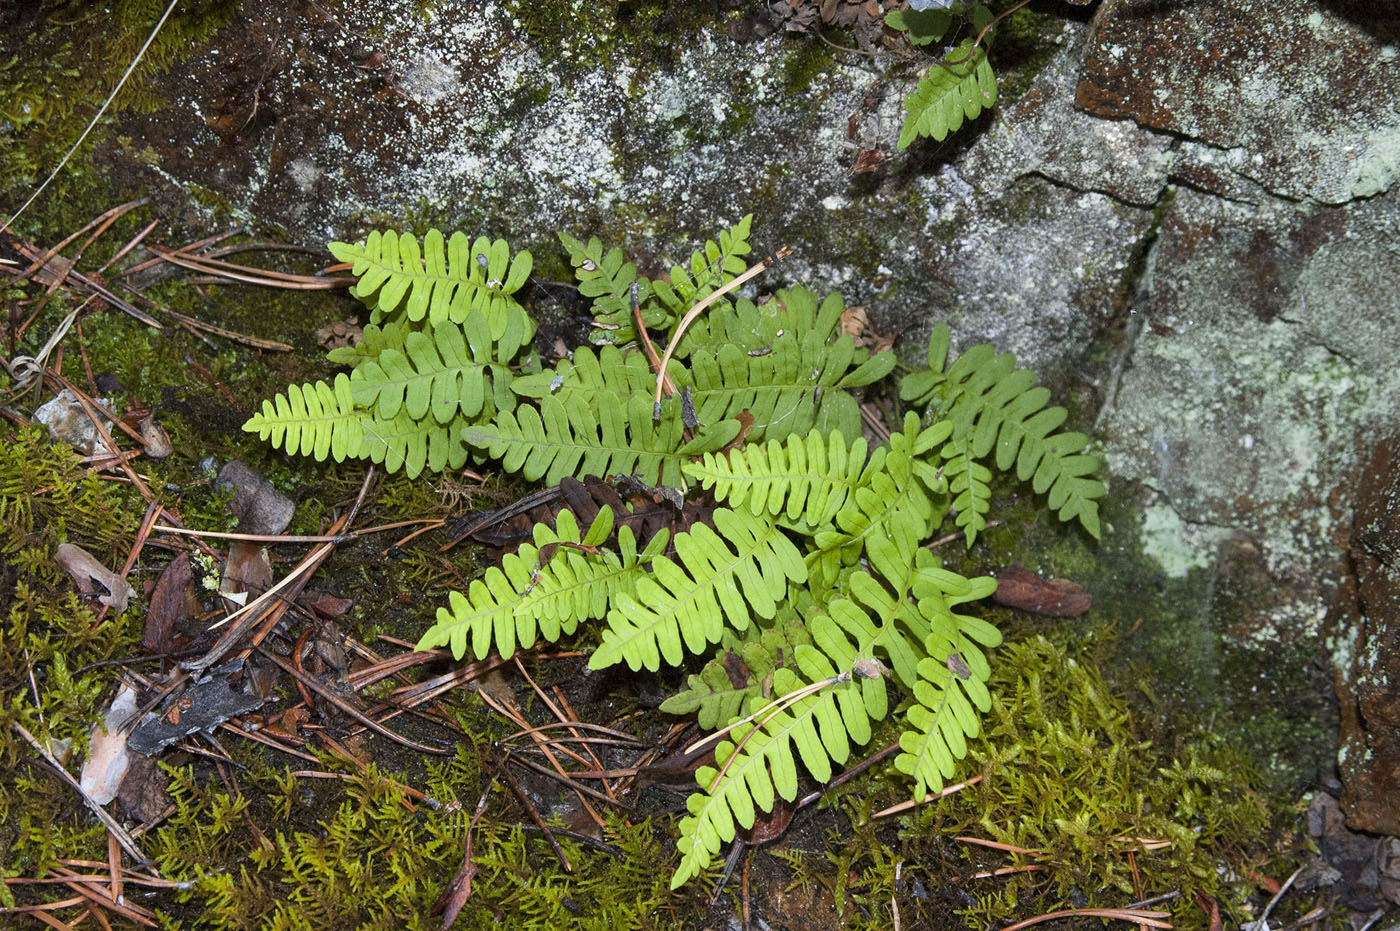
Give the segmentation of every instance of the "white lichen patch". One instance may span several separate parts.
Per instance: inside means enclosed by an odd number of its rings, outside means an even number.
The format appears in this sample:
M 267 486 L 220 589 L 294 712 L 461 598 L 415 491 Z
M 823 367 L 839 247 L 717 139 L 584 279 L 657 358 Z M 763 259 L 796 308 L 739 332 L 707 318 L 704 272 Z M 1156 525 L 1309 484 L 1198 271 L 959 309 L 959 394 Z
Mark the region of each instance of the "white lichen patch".
M 1183 578 L 1193 569 L 1205 569 L 1213 564 L 1220 543 L 1229 536 L 1228 530 L 1184 521 L 1170 505 L 1158 504 L 1144 509 L 1141 520 L 1141 540 L 1143 552 L 1158 563 L 1170 578 Z

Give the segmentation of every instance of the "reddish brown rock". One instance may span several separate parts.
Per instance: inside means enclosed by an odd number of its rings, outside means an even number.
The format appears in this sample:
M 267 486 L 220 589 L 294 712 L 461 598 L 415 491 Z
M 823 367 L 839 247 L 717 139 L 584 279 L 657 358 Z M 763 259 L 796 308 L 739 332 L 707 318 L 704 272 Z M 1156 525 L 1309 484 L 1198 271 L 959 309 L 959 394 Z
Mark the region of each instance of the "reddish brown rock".
M 1342 708 L 1341 743 L 1338 760 L 1343 785 L 1342 804 L 1350 829 L 1390 835 L 1400 834 L 1400 458 L 1400 444 L 1387 440 L 1378 444 L 1360 476 L 1350 554 L 1353 574 L 1344 597 L 1342 634 L 1351 649 L 1340 651 L 1347 663 L 1337 669 L 1338 692 Z

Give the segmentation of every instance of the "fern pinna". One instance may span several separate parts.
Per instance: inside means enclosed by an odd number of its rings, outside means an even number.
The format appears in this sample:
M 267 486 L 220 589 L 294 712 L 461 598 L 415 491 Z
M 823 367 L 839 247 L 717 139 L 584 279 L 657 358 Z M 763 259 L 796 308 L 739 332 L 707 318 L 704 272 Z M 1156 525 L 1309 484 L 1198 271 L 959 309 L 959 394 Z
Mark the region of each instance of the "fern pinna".
M 361 278 L 354 293 L 373 309 L 361 343 L 330 355 L 352 369 L 330 381 L 290 387 L 244 425 L 276 446 L 321 460 L 363 458 L 414 474 L 493 458 L 502 470 L 553 485 L 586 476 L 645 485 L 689 524 L 637 534 L 633 516 L 604 505 L 584 528 L 568 509 L 440 608 L 420 647 L 448 646 L 455 657 L 503 655 L 575 634 L 585 620 L 601 625 L 588 666 L 656 670 L 704 657 L 685 688 L 662 704 L 665 711 L 696 715 L 714 750 L 681 822 L 676 886 L 703 871 L 723 845 L 781 799 L 794 800 L 801 770 L 823 783 L 871 738 L 873 724 L 900 707 L 898 771 L 909 775 L 916 798 L 950 780 L 989 705 L 987 652 L 1001 642 L 997 629 L 960 608 L 993 592 L 995 580 L 949 572 L 926 544 L 951 517 L 970 545 L 987 523 L 991 466 L 1029 481 L 1059 515 L 1098 537 L 1097 500 L 1105 491 L 1083 433 L 1055 433 L 1067 416 L 1010 356 L 976 346 L 948 364 L 948 327 L 933 328 L 926 369 L 904 375 L 899 396 L 911 406 L 886 442 L 873 446 L 863 431 L 859 394 L 890 375 L 895 357 L 858 347 L 842 329 L 842 299 L 793 287 L 762 303 L 728 294 L 748 268 L 748 216 L 657 280 L 646 279 L 618 250 L 562 236 L 584 294 L 593 299 L 596 342 L 545 368 L 530 342 L 535 328 L 515 297 L 532 267 L 528 252 L 511 257 L 504 242 L 376 233 L 362 246 L 333 245 Z M 709 314 L 677 334 L 691 303 L 709 299 Z M 663 382 L 653 347 L 675 342 Z M 672 389 L 658 405 L 651 400 L 658 382 Z

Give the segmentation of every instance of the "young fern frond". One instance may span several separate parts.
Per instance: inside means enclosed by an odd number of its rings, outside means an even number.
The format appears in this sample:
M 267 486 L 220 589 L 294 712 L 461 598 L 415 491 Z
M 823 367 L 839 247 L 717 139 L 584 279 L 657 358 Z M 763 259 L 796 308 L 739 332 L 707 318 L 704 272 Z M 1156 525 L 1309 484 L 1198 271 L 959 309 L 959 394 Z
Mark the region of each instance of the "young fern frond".
M 636 285 L 639 308 L 644 325 L 650 329 L 669 330 L 686 310 L 746 270 L 748 266 L 741 257 L 751 251 L 748 242 L 752 215 L 748 215 L 730 230 L 721 232 L 718 242 L 708 241 L 690 257 L 688 267 L 672 266 L 669 281 L 647 279 L 638 275 L 636 265 L 626 262 L 620 248 L 604 252 L 601 242 L 595 236 L 586 244 L 563 233 L 558 236 L 568 252 L 579 283 L 580 293 L 593 299 L 596 329 L 592 333 L 592 343 L 626 345 L 637 341 L 631 298 L 632 285 Z M 683 344 L 675 355 L 683 358 L 690 350 Z M 717 306 L 728 306 L 728 301 L 720 301 Z
M 669 665 L 679 665 L 687 651 L 698 654 L 719 640 L 726 624 L 737 630 L 747 629 L 753 616 L 772 619 L 790 581 L 800 583 L 808 578 L 800 551 L 775 524 L 754 515 L 720 508 L 713 512 L 714 530 L 702 523 L 675 537 L 676 561 L 662 556 L 653 561 L 651 575 L 639 581 L 635 594 L 620 594 L 609 612 L 602 643 L 590 658 L 590 668 L 601 669 L 624 661 L 633 671 L 644 667 L 655 672 L 663 660 Z
M 765 696 L 765 687 L 776 669 L 794 666 L 796 646 L 811 643 L 812 638 L 805 623 L 796 617 L 759 632 L 758 639 L 740 643 L 706 663 L 699 674 L 689 675 L 687 688 L 673 695 L 660 705 L 660 710 L 672 714 L 696 714 L 699 726 L 705 730 L 713 730 L 738 719 L 747 701 Z
M 618 527 L 618 552 L 598 546 L 609 537 L 614 523 L 611 508 L 604 507 L 582 538 L 574 516 L 567 510 L 559 512 L 554 529 L 543 523 L 535 524 L 533 545 L 525 544 L 470 585 L 466 593 L 451 592 L 448 607 L 439 608 L 435 624 L 421 637 L 417 649 L 448 645 L 458 660 L 470 653 L 479 660 L 494 652 L 508 659 L 517 647 L 528 650 L 539 638 L 551 643 L 574 632 L 581 621 L 604 616 L 609 603 L 620 591 L 630 591 L 645 571 L 645 565 L 665 548 L 669 534 L 662 530 L 639 552 L 630 527 Z M 590 543 L 596 548 L 592 553 L 560 544 Z M 542 564 L 541 553 L 549 554 Z
M 384 466 L 388 472 L 395 472 L 402 468 L 409 477 L 416 477 L 425 467 L 435 472 L 462 468 L 470 456 L 470 449 L 463 440 L 462 431 L 471 421 L 460 416 L 442 425 L 430 419 L 417 420 L 402 408 L 392 419 L 382 419 L 361 411 L 363 434 L 358 456 Z
M 521 472 L 529 480 L 543 479 L 552 486 L 565 476 L 639 474 L 647 482 L 673 486 L 681 484 L 681 465 L 691 457 L 723 447 L 737 435 L 741 425 L 736 421 L 722 421 L 702 429 L 693 439 L 686 442 L 678 406 L 666 405 L 660 421 L 654 421 L 649 397 L 635 395 L 624 404 L 612 396 L 600 395 L 596 414 L 585 396 L 571 393 L 562 397 L 548 396 L 540 399 L 538 407 L 523 404 L 514 411 L 499 411 L 493 423 L 467 426 L 461 435 L 470 445 L 487 450 L 509 472 Z
M 900 133 L 898 147 L 901 151 L 918 137 L 930 137 L 940 142 L 963 125 L 964 119 L 972 120 L 995 104 L 997 94 L 995 77 L 988 61 L 986 46 L 973 47 L 973 39 L 967 39 L 954 48 L 943 61 L 933 65 L 903 103 L 908 114 Z
M 1035 492 L 1048 495 L 1061 520 L 1077 520 L 1094 538 L 1099 538 L 1098 498 L 1107 492 L 1104 483 L 1088 477 L 1102 465 L 1098 457 L 1081 453 L 1090 441 L 1083 433 L 1053 433 L 1068 416 L 1062 407 L 1045 407 L 1051 397 L 1047 389 L 1035 387 L 1032 373 L 1016 368 L 1014 356 L 984 344 L 973 347 L 947 365 L 950 336 L 946 323 L 939 323 L 930 334 L 927 369 L 906 375 L 901 384 L 901 399 L 919 406 L 927 406 L 931 416 L 948 420 L 953 426 L 951 441 L 942 448 L 945 469 L 969 546 L 984 525 L 990 497 L 990 470 L 976 462 L 994 454 L 998 470 L 1014 471 L 1020 481 L 1031 481 Z
M 634 396 L 650 394 L 655 384 L 655 375 L 644 355 L 638 352 L 625 353 L 616 346 L 607 343 L 596 350 L 585 346 L 575 349 L 571 359 L 562 359 L 553 367 L 540 372 L 515 378 L 511 383 L 511 390 L 520 396 L 538 400 L 550 396 L 567 397 L 572 395 L 587 398 L 591 410 L 598 413 L 604 404 L 625 403 Z
M 401 309 L 408 320 L 416 322 L 426 318 L 435 326 L 448 321 L 461 325 L 471 310 L 482 312 L 488 323 L 493 340 L 509 337 L 517 346 L 529 341 L 535 326 L 513 295 L 527 282 L 533 265 L 530 253 L 522 250 L 512 261 L 506 241 L 479 237 L 472 243 L 459 231 L 446 241 L 438 230 L 430 229 L 420 247 L 416 237 L 391 230 L 371 232 L 364 244 L 330 243 L 330 250 L 340 261 L 353 263 L 352 273 L 360 279 L 351 291 L 372 309 L 371 323 L 380 323 Z
M 815 293 L 805 287 L 799 286 L 776 292 L 768 302 L 758 305 L 745 298 L 739 298 L 733 304 L 714 307 L 693 322 L 682 338 L 682 346 L 688 353 L 704 350 L 715 352 L 725 346 L 734 346 L 746 353 L 761 353 L 772 348 L 779 338 L 792 335 L 826 344 L 840 335 L 839 326 L 845 306 L 840 293 L 831 293 L 819 303 Z M 868 351 L 858 350 L 855 362 L 860 365 L 868 355 Z

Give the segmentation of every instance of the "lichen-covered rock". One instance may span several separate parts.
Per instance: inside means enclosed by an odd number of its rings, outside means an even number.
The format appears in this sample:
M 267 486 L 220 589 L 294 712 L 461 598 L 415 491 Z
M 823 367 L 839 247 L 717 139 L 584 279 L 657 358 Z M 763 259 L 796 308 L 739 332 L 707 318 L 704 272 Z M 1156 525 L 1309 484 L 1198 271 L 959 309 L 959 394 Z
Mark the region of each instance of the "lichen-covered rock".
M 1388 21 L 1393 34 L 1395 9 L 1383 2 L 1346 9 L 1304 0 L 1207 0 L 1201 3 L 1165 4 L 1148 0 L 1125 0 L 1114 7 L 1093 38 L 1078 90 L 1077 103 L 1097 116 L 1132 119 L 1140 125 L 1195 140 L 1219 151 L 1233 173 L 1249 178 L 1282 197 L 1337 204 L 1387 191 L 1400 175 L 1400 117 L 1393 104 L 1400 94 L 1400 52 L 1380 27 Z

